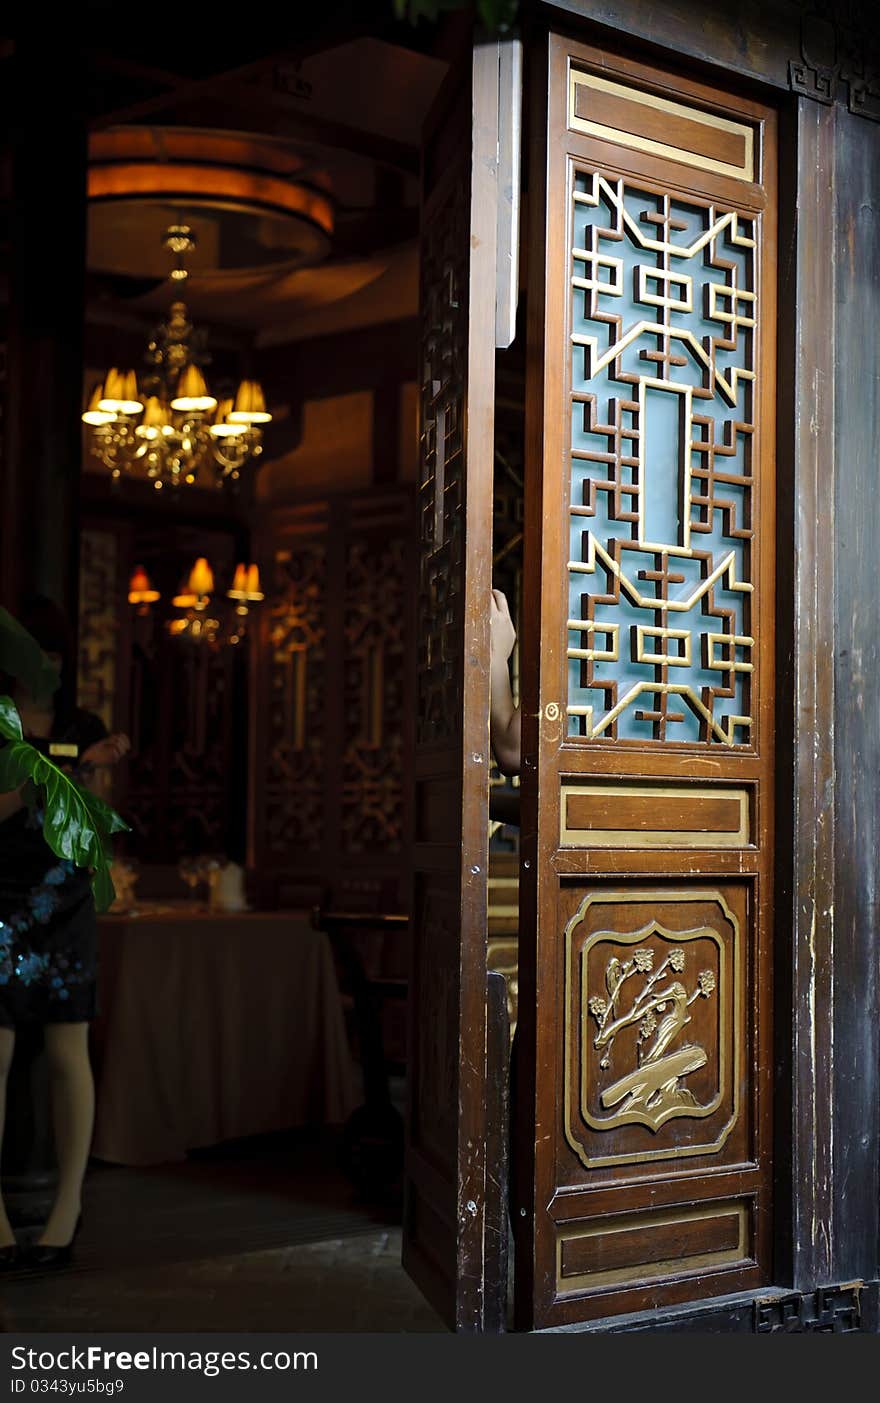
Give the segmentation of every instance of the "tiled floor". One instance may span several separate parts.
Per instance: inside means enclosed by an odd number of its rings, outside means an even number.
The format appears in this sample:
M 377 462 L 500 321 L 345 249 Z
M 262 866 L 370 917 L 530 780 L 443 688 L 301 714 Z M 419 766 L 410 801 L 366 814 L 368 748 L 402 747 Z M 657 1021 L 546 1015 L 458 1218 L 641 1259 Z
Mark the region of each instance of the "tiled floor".
M 438 1331 L 445 1328 L 400 1266 L 401 1234 L 394 1202 L 360 1202 L 339 1168 L 335 1138 L 295 1136 L 260 1144 L 250 1142 L 193 1157 L 185 1163 L 140 1170 L 94 1165 L 86 1181 L 84 1224 L 71 1267 L 57 1273 L 17 1272 L 2 1278 L 0 1328 L 15 1331 Z
M 445 1327 L 400 1267 L 401 1229 L 389 1228 L 356 1236 L 252 1253 L 243 1253 L 146 1269 L 9 1279 L 3 1285 L 7 1331 L 134 1331 L 309 1332 L 313 1331 L 438 1332 Z

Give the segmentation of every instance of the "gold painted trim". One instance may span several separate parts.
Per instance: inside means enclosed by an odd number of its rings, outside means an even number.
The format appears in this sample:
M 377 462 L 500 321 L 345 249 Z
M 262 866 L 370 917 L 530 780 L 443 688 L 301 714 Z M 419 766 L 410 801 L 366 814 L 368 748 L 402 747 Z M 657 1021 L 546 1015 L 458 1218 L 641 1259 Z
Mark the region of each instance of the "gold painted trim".
M 580 1231 L 559 1233 L 556 1240 L 556 1295 L 600 1287 L 652 1280 L 669 1275 L 681 1275 L 694 1270 L 704 1271 L 716 1267 L 730 1265 L 748 1258 L 748 1209 L 745 1202 L 725 1206 L 721 1211 L 707 1211 L 707 1204 L 682 1212 L 675 1212 L 658 1215 L 641 1213 L 608 1218 Z M 642 1232 L 653 1226 L 662 1227 L 694 1221 L 717 1220 L 734 1216 L 738 1222 L 738 1241 L 735 1247 L 678 1258 L 640 1264 L 629 1267 L 562 1276 L 562 1251 L 566 1242 L 629 1230 Z
M 692 636 L 689 630 L 680 630 L 656 626 L 636 625 L 636 661 L 640 663 L 661 664 L 668 666 L 690 667 L 692 662 Z M 684 652 L 674 654 L 657 651 L 648 652 L 645 643 L 646 638 L 658 639 L 662 641 L 684 642 Z
M 625 84 L 616 83 L 592 73 L 569 67 L 569 102 L 568 125 L 571 130 L 598 137 L 647 154 L 660 156 L 710 172 L 749 182 L 755 181 L 754 129 L 749 124 L 728 119 L 696 107 L 670 100 Z M 707 127 L 743 136 L 744 141 L 744 157 L 741 165 L 709 158 L 703 154 L 620 130 L 576 115 L 577 87 L 584 87 L 609 94 L 656 111 L 681 117 Z
M 740 231 L 740 222 L 755 228 L 755 217 L 732 210 L 716 216 L 713 223 L 688 245 L 683 246 L 646 234 L 626 208 L 624 199 L 609 179 L 598 172 L 585 170 L 581 174 L 592 177 L 592 189 L 573 191 L 573 202 L 595 207 L 603 197 L 619 213 L 621 222 L 632 239 L 641 249 L 688 261 L 726 230 L 730 243 L 739 247 L 756 249 L 756 240 Z M 715 375 L 715 381 L 733 407 L 737 404 L 739 380 L 755 380 L 755 371 L 732 366 L 727 379 L 695 334 L 686 328 L 670 328 L 666 323 L 643 319 L 636 323 L 613 345 L 600 348 L 599 338 L 577 333 L 572 335 L 572 344 L 583 345 L 589 353 L 589 363 L 583 379 L 590 380 L 644 332 L 669 335 L 689 347 L 696 360 Z M 716 320 L 733 328 L 740 324 L 754 326 L 754 316 L 746 319 L 736 311 L 736 298 L 731 301 L 731 311 L 719 315 L 716 300 Z M 597 254 L 571 246 L 572 261 L 594 263 Z M 686 388 L 674 381 L 656 381 L 661 388 L 674 390 Z M 674 303 L 658 296 L 654 305 L 674 309 Z M 717 284 L 721 291 L 736 291 L 741 301 L 743 294 L 725 284 Z M 751 298 L 751 311 L 755 314 L 756 300 Z
M 737 848 L 747 846 L 750 840 L 749 792 L 744 788 L 677 785 L 657 786 L 637 784 L 626 785 L 608 784 L 563 784 L 561 791 L 560 814 L 560 847 L 581 849 L 594 848 L 625 848 L 648 849 L 673 846 L 688 849 Z M 686 797 L 735 799 L 740 804 L 740 826 L 735 832 L 711 831 L 578 829 L 567 826 L 568 798 L 573 796 L 604 797 L 609 795 L 630 798 L 671 798 Z
M 652 305 L 672 311 L 681 312 L 691 312 L 693 308 L 693 277 L 688 274 L 679 274 L 658 268 L 652 269 L 644 264 L 638 264 L 637 269 L 638 285 L 637 300 L 647 305 Z M 649 293 L 647 288 L 648 280 L 666 285 L 667 289 L 672 282 L 684 288 L 684 294 L 676 300 L 667 293 Z M 732 314 L 724 314 L 725 320 L 732 321 Z
M 698 716 L 702 717 L 717 738 L 731 747 L 736 744 L 735 731 L 738 726 L 750 731 L 751 717 L 731 714 L 723 716 L 721 725 L 688 683 L 636 682 L 598 722 L 593 721 L 593 706 L 567 705 L 567 715 L 580 715 L 586 718 L 586 739 L 593 739 L 602 733 L 642 694 L 682 695 Z M 636 606 L 657 612 L 657 600 L 643 594 L 591 532 L 587 532 L 587 558 L 583 561 L 568 561 L 569 573 L 591 574 L 595 572 L 597 562 L 618 579 L 621 590 L 625 592 Z M 737 579 L 735 550 L 731 550 L 696 587 L 688 598 L 664 601 L 663 608 L 672 613 L 688 612 L 722 579 L 724 589 L 746 593 L 753 592 L 753 584 Z M 676 547 L 643 541 L 640 535 L 638 544 L 648 551 L 663 551 L 671 558 L 693 556 L 690 546 Z M 577 650 L 568 649 L 567 657 L 577 656 Z M 690 387 L 678 387 L 683 393 Z
M 567 649 L 567 657 L 584 660 L 603 661 L 619 661 L 619 633 L 621 625 L 616 623 L 601 623 L 591 620 L 568 620 L 568 629 L 585 633 L 591 638 L 598 633 L 606 635 L 606 649 L 574 647 Z
M 727 661 L 716 656 L 716 647 L 740 647 L 751 650 L 754 646 L 754 638 L 744 635 L 730 635 L 709 633 L 706 637 L 708 649 L 708 656 L 706 664 L 707 669 L 732 672 L 752 673 L 755 665 L 750 662 Z
M 564 1134 L 569 1145 L 587 1169 L 630 1163 L 642 1163 L 720 1153 L 738 1119 L 740 1107 L 740 1079 L 738 1073 L 744 1004 L 742 939 L 739 921 L 718 890 L 666 890 L 633 888 L 625 891 L 595 892 L 585 897 L 565 928 L 565 1024 L 563 1049 L 564 1061 Z M 707 1144 L 692 1145 L 614 1155 L 591 1157 L 575 1134 L 572 1113 L 572 1102 L 575 1092 L 571 1084 L 572 998 L 571 954 L 574 932 L 589 908 L 595 904 L 644 904 L 653 901 L 662 902 L 716 902 L 732 927 L 734 1001 L 731 1057 L 733 1102 L 731 1115 L 715 1141 Z M 613 932 L 614 937 L 625 943 L 636 943 L 644 937 L 641 931 L 624 933 Z M 658 922 L 655 929 L 677 941 L 687 939 L 688 931 L 667 932 Z M 608 939 L 610 931 L 596 931 L 585 943 L 582 953 L 600 938 Z M 592 1129 L 603 1129 L 601 1125 L 588 1121 Z M 719 1032 L 719 1050 L 725 1053 Z

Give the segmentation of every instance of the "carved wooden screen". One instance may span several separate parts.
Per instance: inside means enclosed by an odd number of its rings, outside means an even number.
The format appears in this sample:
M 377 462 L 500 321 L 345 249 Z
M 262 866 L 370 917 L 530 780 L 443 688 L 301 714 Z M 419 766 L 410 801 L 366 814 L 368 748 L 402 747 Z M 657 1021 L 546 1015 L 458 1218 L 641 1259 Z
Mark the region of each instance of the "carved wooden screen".
M 485 1281 L 484 1238 L 487 1230 L 486 1097 L 486 957 L 488 828 L 488 608 L 491 584 L 498 50 L 489 46 L 475 50 L 473 65 L 456 93 L 446 90 L 432 119 L 424 148 L 421 257 L 420 572 L 418 603 L 415 833 L 404 1265 L 454 1329 L 492 1329 L 491 1312 L 497 1304 Z
M 408 662 L 412 649 L 415 554 L 413 542 L 413 495 L 410 487 L 390 487 L 267 511 L 259 533 L 267 596 L 261 610 L 259 644 L 254 653 L 254 736 L 251 774 L 252 854 L 261 899 L 269 904 L 318 903 L 345 909 L 399 910 L 409 897 L 412 678 Z
M 521 957 L 518 1298 L 521 1323 L 547 1326 L 739 1290 L 770 1281 L 770 962 L 774 605 L 775 126 L 772 111 L 552 36 L 549 44 L 546 187 L 533 190 L 531 460 L 528 466 L 524 619 L 523 931 L 538 932 Z

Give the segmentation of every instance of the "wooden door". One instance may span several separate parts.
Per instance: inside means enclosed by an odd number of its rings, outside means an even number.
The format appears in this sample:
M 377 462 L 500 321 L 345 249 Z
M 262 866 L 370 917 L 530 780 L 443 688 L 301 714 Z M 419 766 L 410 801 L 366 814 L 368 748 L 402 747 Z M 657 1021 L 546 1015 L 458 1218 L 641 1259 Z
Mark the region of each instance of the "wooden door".
M 498 1280 L 487 1279 L 484 1245 L 487 1234 L 497 1240 L 499 1207 L 487 1178 L 486 1064 L 488 796 L 488 627 L 491 572 L 499 47 L 478 46 L 460 82 L 450 81 L 433 114 L 424 144 L 421 258 L 421 471 L 418 508 L 421 559 L 417 611 L 417 649 L 413 945 L 411 969 L 404 1265 L 453 1329 L 475 1331 L 498 1328 L 502 1305 Z
M 530 331 L 523 678 L 524 711 L 517 1227 L 517 1308 L 520 1326 L 546 1327 L 742 1290 L 770 1282 L 771 971 L 774 642 L 775 121 L 771 109 L 696 82 L 552 36 L 535 84 L 529 303 Z

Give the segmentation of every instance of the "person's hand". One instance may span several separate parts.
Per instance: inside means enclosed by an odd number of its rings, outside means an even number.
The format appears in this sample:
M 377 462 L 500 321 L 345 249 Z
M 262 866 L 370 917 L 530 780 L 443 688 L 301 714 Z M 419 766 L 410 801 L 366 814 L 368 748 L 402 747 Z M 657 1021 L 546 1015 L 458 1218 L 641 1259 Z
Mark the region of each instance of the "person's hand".
M 516 633 L 510 614 L 507 599 L 502 591 L 493 588 L 491 592 L 490 643 L 492 657 L 502 659 L 506 662 L 513 650 L 516 640 Z
M 115 733 L 95 743 L 87 748 L 80 757 L 79 765 L 101 766 L 112 765 L 118 762 L 130 749 L 131 744 L 128 736 L 123 733 Z

